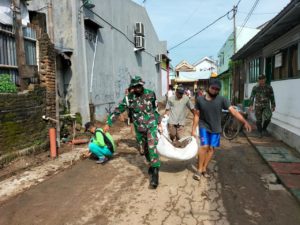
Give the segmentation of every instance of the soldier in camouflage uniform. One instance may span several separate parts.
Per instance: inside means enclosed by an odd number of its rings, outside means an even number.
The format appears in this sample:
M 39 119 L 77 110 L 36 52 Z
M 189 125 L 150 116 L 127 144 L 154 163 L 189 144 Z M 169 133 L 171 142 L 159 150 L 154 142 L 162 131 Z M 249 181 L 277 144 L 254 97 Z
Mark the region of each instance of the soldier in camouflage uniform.
M 131 79 L 130 87 L 131 87 L 135 90 L 128 94 L 128 101 L 125 97 L 119 105 L 108 117 L 107 124 L 104 128 L 104 131 L 108 131 L 110 127 L 117 117 L 127 109 L 132 113 L 132 118 L 138 143 L 143 146 L 145 156 L 150 165 L 148 172 L 151 177 L 150 185 L 155 189 L 158 185 L 158 176 L 160 164 L 159 156 L 156 148 L 158 141 L 157 135 L 158 127 L 161 129 L 160 126 L 161 119 L 159 114 L 157 110 L 157 106 L 156 97 L 154 92 L 143 87 L 144 83 L 140 76 L 136 76 Z
M 258 78 L 258 83 L 257 85 L 253 87 L 251 94 L 250 101 L 250 108 L 251 112 L 253 109 L 254 99 L 255 101 L 255 109 L 256 123 L 259 137 L 262 137 L 263 133 L 265 133 L 268 125 L 269 125 L 270 121 L 271 121 L 272 113 L 275 109 L 276 105 L 275 106 L 275 101 L 273 89 L 270 85 L 266 84 L 266 79 L 265 75 L 260 75 Z

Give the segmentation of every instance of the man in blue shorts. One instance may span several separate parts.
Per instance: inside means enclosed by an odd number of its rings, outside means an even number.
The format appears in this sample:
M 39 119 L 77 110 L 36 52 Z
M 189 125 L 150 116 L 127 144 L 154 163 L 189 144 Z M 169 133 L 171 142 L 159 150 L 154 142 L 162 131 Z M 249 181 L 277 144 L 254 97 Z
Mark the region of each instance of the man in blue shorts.
M 198 169 L 194 175 L 193 178 L 200 181 L 201 176 L 208 178 L 207 167 L 213 155 L 215 148 L 220 146 L 220 134 L 222 130 L 221 125 L 222 109 L 228 110 L 231 114 L 244 124 L 245 129 L 249 132 L 251 131 L 251 126 L 237 110 L 230 104 L 229 100 L 222 96 L 219 96 L 219 92 L 221 88 L 221 82 L 216 79 L 211 79 L 209 82 L 207 93 L 205 96 L 201 96 L 196 99 L 195 106 L 195 110 L 193 122 L 192 132 L 192 136 L 196 136 L 196 129 L 198 125 L 199 127 L 200 142 L 201 144 L 198 155 Z

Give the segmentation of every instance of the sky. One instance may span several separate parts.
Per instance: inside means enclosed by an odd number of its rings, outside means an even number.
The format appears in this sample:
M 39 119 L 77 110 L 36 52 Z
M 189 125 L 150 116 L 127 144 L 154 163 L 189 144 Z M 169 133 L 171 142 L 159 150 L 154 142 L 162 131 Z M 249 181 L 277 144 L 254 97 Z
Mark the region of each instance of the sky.
M 231 10 L 240 0 L 146 0 L 132 0 L 145 7 L 156 32 L 161 41 L 167 41 L 168 50 L 174 46 L 195 34 L 211 23 Z M 169 51 L 169 57 L 173 66 L 175 66 L 183 60 L 185 60 L 192 64 L 197 62 L 204 57 L 207 56 L 217 59 L 218 52 L 225 42 L 228 37 L 233 31 L 233 27 L 232 13 L 230 13 L 229 18 L 225 17 L 220 20 L 209 28 L 183 44 Z M 291 0 L 260 0 L 254 10 L 245 27 L 256 28 L 277 15 Z M 241 0 L 237 10 L 236 19 L 236 26 L 242 26 L 249 12 L 256 0 Z

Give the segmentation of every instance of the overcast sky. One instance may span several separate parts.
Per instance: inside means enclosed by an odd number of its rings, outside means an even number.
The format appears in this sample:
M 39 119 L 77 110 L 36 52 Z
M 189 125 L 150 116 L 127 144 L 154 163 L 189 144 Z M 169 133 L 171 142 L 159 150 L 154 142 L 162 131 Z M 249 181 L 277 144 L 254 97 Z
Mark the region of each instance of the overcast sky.
M 167 41 L 169 49 L 189 37 L 196 33 L 221 16 L 233 8 L 233 5 L 237 4 L 239 0 L 146 0 L 144 4 L 142 0 L 132 0 L 145 7 L 160 40 Z M 176 66 L 180 61 L 185 60 L 192 64 L 198 61 L 205 56 L 211 56 L 217 60 L 217 54 L 229 35 L 233 30 L 233 21 L 225 17 L 209 28 L 196 36 L 187 42 L 169 52 L 169 56 L 171 59 L 172 66 Z M 253 28 L 257 27 L 271 19 L 288 4 L 291 0 L 260 0 L 245 26 Z M 236 20 L 237 26 L 241 26 L 256 0 L 241 0 L 238 10 Z M 231 13 L 229 17 L 233 15 Z

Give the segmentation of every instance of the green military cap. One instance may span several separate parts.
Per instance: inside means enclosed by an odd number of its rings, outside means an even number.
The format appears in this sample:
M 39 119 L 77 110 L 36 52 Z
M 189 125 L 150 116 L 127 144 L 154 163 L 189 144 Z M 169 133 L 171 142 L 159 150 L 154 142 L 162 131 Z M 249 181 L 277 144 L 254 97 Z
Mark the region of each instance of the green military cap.
M 258 76 L 258 80 L 261 80 L 266 79 L 266 76 L 262 74 Z
M 130 87 L 133 87 L 139 85 L 144 85 L 145 83 L 140 76 L 135 76 L 135 77 L 131 79 Z

